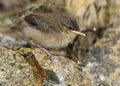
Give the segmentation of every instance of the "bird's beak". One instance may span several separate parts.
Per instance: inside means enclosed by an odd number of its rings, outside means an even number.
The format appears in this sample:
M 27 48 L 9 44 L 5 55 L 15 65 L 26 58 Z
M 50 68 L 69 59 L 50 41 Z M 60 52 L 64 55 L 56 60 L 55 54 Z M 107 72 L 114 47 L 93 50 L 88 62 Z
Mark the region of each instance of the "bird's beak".
M 72 32 L 79 35 L 84 36 L 85 36 L 87 35 L 83 33 L 78 31 L 73 30 L 70 32 Z

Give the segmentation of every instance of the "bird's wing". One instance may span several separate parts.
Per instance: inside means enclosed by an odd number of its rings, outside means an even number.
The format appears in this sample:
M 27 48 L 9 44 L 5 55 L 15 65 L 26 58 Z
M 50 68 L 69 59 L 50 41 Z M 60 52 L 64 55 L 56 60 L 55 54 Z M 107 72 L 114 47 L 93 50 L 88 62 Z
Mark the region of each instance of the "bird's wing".
M 37 27 L 35 28 L 45 33 L 58 32 L 60 31 L 60 27 L 62 27 L 58 24 L 60 23 L 56 21 L 56 17 L 54 15 L 46 14 L 31 14 L 27 15 L 24 19 L 28 24 L 29 22 L 29 25 Z

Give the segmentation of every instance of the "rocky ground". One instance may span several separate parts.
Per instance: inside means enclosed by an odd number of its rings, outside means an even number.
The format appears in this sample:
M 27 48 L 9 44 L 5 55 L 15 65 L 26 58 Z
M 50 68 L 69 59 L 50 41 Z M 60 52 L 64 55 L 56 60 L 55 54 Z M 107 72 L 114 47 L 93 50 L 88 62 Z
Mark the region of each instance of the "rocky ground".
M 92 86 L 96 86 L 97 84 L 99 85 L 103 85 L 104 83 L 104 86 L 119 86 L 120 84 L 120 55 L 120 31 L 117 31 L 120 29 L 119 27 L 117 28 L 108 28 L 105 32 L 103 38 L 99 40 L 100 41 L 95 44 L 95 45 L 91 47 L 89 52 L 87 54 L 83 59 L 82 61 L 85 66 L 84 66 L 87 71 L 89 72 L 90 76 L 91 77 L 93 81 L 92 82 Z

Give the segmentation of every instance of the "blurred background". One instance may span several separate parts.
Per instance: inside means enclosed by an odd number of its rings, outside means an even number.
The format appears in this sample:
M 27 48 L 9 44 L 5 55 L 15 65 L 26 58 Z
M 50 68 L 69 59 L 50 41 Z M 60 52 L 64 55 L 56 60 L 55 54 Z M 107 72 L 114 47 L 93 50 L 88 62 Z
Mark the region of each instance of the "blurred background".
M 120 1 L 118 0 L 0 0 L 0 46 L 3 46 L 9 48 L 17 49 L 24 46 L 27 43 L 23 34 L 22 33 L 23 28 L 24 30 L 23 20 L 24 16 L 30 13 L 35 12 L 39 13 L 42 12 L 42 13 L 45 12 L 64 13 L 68 13 L 75 17 L 77 21 L 81 31 L 85 33 L 88 36 L 84 37 L 77 37 L 73 44 L 71 44 L 68 48 L 67 53 L 71 53 L 70 56 L 73 59 L 77 59 L 73 57 L 76 57 L 80 59 L 81 59 L 81 56 L 85 56 L 87 51 L 88 52 L 91 48 L 92 46 L 101 40 L 101 38 L 103 38 L 108 35 L 111 31 L 115 31 L 113 35 L 110 35 L 111 37 L 115 35 L 116 32 L 120 32 Z M 103 35 L 106 34 L 105 36 Z

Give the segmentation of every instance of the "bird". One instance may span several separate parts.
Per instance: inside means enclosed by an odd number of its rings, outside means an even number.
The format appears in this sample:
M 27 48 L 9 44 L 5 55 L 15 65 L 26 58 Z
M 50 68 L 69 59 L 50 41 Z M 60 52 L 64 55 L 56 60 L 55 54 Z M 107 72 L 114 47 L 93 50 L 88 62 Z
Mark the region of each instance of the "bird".
M 85 36 L 85 34 L 81 32 L 80 31 L 79 27 L 75 18 L 74 18 L 68 14 L 64 13 L 33 13 L 26 15 L 24 19 L 25 22 L 27 23 L 28 27 L 23 29 L 25 30 L 23 31 L 26 37 L 33 41 L 33 43 L 39 45 L 43 48 L 49 50 L 56 50 L 64 48 L 70 43 L 72 43 L 74 39 L 75 39 L 77 35 Z

